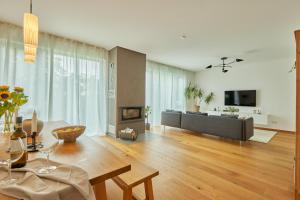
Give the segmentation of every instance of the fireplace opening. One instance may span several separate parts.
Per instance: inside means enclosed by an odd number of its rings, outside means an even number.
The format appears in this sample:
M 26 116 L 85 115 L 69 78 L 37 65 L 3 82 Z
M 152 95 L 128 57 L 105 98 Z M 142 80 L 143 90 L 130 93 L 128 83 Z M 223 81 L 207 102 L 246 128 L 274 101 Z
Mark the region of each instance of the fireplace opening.
M 122 109 L 121 107 L 121 111 L 122 117 L 121 115 L 122 121 L 130 120 L 141 119 L 142 119 L 142 107 L 123 107 Z

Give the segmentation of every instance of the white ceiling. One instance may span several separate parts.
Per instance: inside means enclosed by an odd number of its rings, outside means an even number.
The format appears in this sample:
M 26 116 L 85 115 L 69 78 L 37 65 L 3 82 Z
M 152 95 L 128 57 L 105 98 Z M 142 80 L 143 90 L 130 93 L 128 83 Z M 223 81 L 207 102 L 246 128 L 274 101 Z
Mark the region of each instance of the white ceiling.
M 184 68 L 197 71 L 210 64 L 215 64 L 219 62 L 219 58 L 223 56 L 239 57 L 244 59 L 248 62 L 254 62 L 280 58 L 293 57 L 295 49 L 293 31 L 300 28 L 300 0 L 33 0 L 33 12 L 39 16 L 40 30 L 104 47 L 109 49 L 115 46 L 120 46 L 146 53 L 149 59 Z M 29 10 L 29 0 L 0 0 L 0 20 L 22 25 L 23 13 Z M 187 39 L 180 39 L 182 34 L 187 35 Z

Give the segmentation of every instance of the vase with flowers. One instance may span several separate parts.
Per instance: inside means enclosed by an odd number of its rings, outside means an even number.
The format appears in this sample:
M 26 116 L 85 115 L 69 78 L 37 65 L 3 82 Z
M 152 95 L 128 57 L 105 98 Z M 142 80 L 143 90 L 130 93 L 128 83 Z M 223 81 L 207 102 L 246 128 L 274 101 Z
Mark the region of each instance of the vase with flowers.
M 28 102 L 28 98 L 24 93 L 24 89 L 20 87 L 15 87 L 13 91 L 10 91 L 10 87 L 5 85 L 1 86 L 0 87 L 0 120 L 4 115 L 4 120 L 3 133 L 8 133 L 12 131 L 11 126 L 13 123 L 13 116 L 17 117 L 19 108 Z

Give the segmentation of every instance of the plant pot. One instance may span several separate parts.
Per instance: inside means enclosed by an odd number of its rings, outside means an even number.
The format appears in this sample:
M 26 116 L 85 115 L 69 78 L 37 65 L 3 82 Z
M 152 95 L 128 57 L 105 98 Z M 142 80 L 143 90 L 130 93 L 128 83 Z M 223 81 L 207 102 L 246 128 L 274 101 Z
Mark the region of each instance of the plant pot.
M 146 123 L 145 126 L 145 130 L 149 130 L 150 132 L 151 124 L 150 123 Z
M 195 112 L 200 112 L 200 106 L 199 105 L 195 105 L 194 108 Z

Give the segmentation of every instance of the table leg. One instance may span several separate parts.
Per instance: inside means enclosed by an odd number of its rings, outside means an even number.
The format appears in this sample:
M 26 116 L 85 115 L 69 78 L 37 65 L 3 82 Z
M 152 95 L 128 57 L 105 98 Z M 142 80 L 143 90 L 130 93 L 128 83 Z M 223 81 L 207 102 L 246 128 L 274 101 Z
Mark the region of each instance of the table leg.
M 95 185 L 93 185 L 94 191 L 96 198 L 96 200 L 107 200 L 106 187 L 105 182 L 101 182 L 103 183 L 99 183 Z
M 123 193 L 123 200 L 132 200 L 132 189 L 126 189 L 128 190 L 124 190 Z
M 144 183 L 146 198 L 146 200 L 154 200 L 153 189 L 152 185 L 152 181 L 150 178 L 148 181 L 147 179 Z

